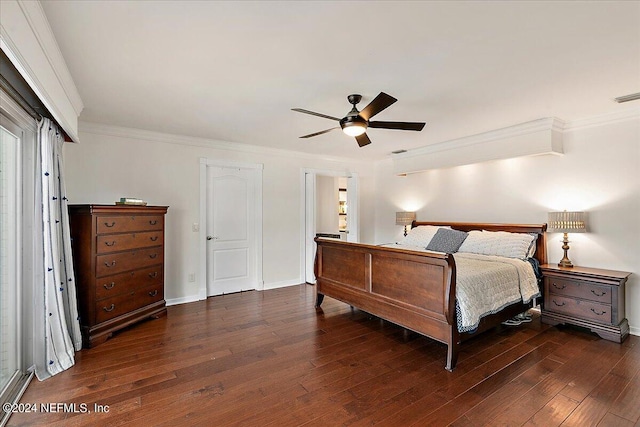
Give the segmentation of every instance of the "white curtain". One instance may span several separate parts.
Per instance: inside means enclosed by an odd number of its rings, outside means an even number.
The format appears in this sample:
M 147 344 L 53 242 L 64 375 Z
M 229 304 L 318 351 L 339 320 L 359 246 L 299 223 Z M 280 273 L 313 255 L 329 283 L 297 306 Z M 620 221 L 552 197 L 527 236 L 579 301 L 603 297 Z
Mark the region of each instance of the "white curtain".
M 36 210 L 34 228 L 41 227 L 43 240 L 36 242 L 36 275 L 35 310 L 36 315 L 34 352 L 37 378 L 42 380 L 65 370 L 74 365 L 74 353 L 81 349 L 82 343 L 80 331 L 72 257 L 66 193 L 63 176 L 62 147 L 65 141 L 56 125 L 44 117 L 38 124 L 37 152 L 38 158 L 36 172 L 36 207 L 40 206 L 42 211 Z

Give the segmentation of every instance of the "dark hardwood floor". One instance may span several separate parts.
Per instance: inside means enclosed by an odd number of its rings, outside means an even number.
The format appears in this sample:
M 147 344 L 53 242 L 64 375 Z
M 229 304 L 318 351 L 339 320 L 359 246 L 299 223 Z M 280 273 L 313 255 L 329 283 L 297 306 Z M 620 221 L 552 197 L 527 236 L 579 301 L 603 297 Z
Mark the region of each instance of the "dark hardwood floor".
M 465 426 L 505 425 L 518 426 L 640 426 L 640 337 L 630 336 L 622 345 L 607 341 L 582 330 L 544 326 L 535 312 L 533 322 L 490 332 L 463 344 L 457 367 L 453 373 L 444 370 L 446 346 L 370 316 L 330 298 L 325 299 L 322 312 L 315 313 L 313 286 L 303 285 L 274 290 L 225 295 L 199 302 L 169 307 L 167 317 L 148 321 L 125 330 L 96 348 L 78 352 L 75 367 L 44 382 L 32 381 L 21 402 L 38 405 L 52 403 L 67 404 L 56 408 L 64 412 L 13 414 L 8 425 L 88 426 L 102 425 L 169 426 L 298 426 L 302 425 Z M 94 412 L 94 403 L 108 408 L 108 413 Z

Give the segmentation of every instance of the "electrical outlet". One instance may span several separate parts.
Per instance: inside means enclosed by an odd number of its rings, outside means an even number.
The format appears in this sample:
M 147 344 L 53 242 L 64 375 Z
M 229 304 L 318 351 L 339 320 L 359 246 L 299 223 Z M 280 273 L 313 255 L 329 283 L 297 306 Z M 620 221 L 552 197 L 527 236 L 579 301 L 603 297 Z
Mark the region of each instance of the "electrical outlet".
M 192 226 L 192 231 L 194 232 L 198 232 L 199 230 L 199 223 L 193 223 Z
M 195 275 L 194 273 L 190 273 L 188 276 L 188 281 L 191 282 L 195 282 Z

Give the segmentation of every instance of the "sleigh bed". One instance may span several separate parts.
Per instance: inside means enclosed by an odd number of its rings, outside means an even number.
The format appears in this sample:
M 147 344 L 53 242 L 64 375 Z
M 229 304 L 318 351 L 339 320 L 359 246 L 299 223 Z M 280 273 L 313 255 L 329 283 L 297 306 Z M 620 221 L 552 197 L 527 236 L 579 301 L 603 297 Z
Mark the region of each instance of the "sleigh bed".
M 460 343 L 532 307 L 540 291 L 536 270 L 537 265 L 546 263 L 546 224 L 504 224 L 414 222 L 409 237 L 421 230 L 438 230 L 442 228 L 459 231 L 438 231 L 438 236 L 462 232 L 469 233 L 457 253 L 438 252 L 406 244 L 420 245 L 407 238 L 400 244 L 375 246 L 320 238 L 316 238 L 317 248 L 315 267 L 317 286 L 316 308 L 320 308 L 325 295 L 336 299 L 376 316 L 446 344 L 448 348 L 445 368 L 450 371 L 455 368 Z M 494 288 L 493 277 L 499 282 L 501 276 L 494 272 L 479 275 L 473 270 L 484 262 L 486 257 L 489 262 L 497 263 L 492 268 L 535 283 L 535 291 L 531 290 L 532 283 L 517 301 L 511 296 L 505 296 L 508 303 L 492 301 L 515 291 Z M 532 240 L 526 256 L 514 256 L 530 266 L 532 274 L 513 259 L 503 259 L 502 249 L 498 243 L 498 256 L 494 256 L 495 243 L 483 244 L 486 236 L 528 241 L 530 235 Z M 472 306 L 484 299 L 491 307 L 483 310 L 476 322 L 468 319 L 466 327 L 460 327 L 467 306 Z M 464 253 L 465 246 L 475 254 Z M 467 286 L 478 288 L 470 291 Z

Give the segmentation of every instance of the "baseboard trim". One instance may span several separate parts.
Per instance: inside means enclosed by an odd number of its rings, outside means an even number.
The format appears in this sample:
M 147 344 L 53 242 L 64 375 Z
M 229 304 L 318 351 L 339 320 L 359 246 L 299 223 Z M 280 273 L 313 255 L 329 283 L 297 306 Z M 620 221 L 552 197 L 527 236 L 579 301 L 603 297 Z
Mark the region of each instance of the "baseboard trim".
M 263 286 L 260 287 L 256 286 L 256 288 L 251 290 L 261 291 L 280 288 L 291 286 L 299 285 L 305 282 L 300 279 L 293 279 L 289 280 L 269 283 L 263 283 Z M 166 306 L 170 306 L 188 303 L 195 302 L 202 300 L 198 294 L 182 297 L 165 299 Z
M 283 281 L 278 282 L 264 283 L 262 290 L 267 290 L 281 288 L 291 286 L 299 285 L 304 283 L 304 281 L 298 278 L 299 279 L 295 279 Z
M 198 294 L 194 295 L 183 297 L 169 299 L 165 299 L 166 305 L 166 306 L 170 306 L 188 303 L 195 302 L 199 301 L 200 299 L 198 295 L 196 295 Z

